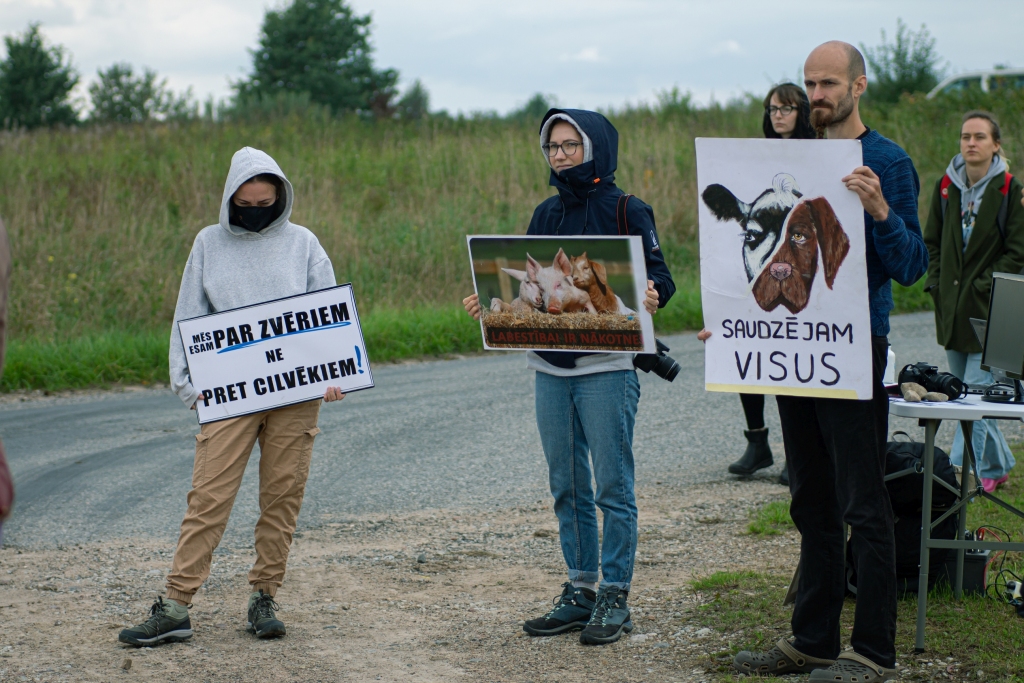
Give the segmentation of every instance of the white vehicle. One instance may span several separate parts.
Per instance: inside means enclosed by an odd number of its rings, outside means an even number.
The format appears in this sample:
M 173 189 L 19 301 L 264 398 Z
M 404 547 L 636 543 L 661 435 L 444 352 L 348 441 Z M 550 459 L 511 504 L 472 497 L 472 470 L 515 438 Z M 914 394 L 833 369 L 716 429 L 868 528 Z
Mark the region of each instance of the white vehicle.
M 975 90 L 979 90 L 986 93 L 1006 89 L 1024 89 L 1024 69 L 997 69 L 991 70 L 962 73 L 943 80 L 927 94 L 926 98 L 931 99 L 940 94 L 952 94 Z

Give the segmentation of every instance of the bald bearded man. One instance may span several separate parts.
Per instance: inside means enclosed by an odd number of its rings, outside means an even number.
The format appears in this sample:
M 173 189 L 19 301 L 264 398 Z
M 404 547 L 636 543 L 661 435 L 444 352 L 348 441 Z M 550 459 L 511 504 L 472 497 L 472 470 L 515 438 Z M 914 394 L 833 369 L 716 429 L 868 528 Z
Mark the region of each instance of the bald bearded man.
M 919 180 L 911 159 L 902 148 L 862 123 L 858 103 L 867 86 L 863 56 L 851 45 L 833 40 L 816 48 L 804 62 L 805 87 L 811 103 L 811 124 L 830 139 L 858 139 L 862 142 L 864 164 L 842 179 L 848 189 L 858 194 L 865 211 L 866 250 L 873 359 L 873 397 L 864 401 L 778 396 L 778 404 L 792 490 L 791 515 L 801 535 L 800 576 L 792 621 L 793 639 L 784 639 L 766 653 L 740 652 L 733 663 L 740 673 L 768 675 L 811 672 L 810 681 L 873 683 L 893 677 L 895 664 L 896 585 L 893 517 L 884 482 L 884 464 L 889 402 L 882 382 L 887 353 L 888 315 L 893 306 L 891 280 L 908 287 L 924 275 L 929 262 L 917 215 Z M 857 597 L 850 651 L 841 653 L 840 618 L 846 586 L 843 521 L 851 527 L 857 578 Z

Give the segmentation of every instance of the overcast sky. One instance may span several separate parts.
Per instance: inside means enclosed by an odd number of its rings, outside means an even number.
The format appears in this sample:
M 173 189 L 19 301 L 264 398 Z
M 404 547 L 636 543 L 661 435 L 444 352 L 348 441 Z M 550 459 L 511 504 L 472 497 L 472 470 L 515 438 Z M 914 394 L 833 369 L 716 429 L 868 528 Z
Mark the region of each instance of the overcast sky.
M 350 0 L 358 14 L 371 13 L 376 64 L 398 69 L 403 87 L 419 78 L 430 91 L 432 108 L 464 112 L 513 109 L 537 92 L 554 94 L 562 105 L 597 108 L 654 100 L 656 92 L 676 86 L 692 92 L 698 101 L 723 100 L 747 92 L 762 93 L 773 81 L 796 78 L 806 53 L 823 40 L 835 39 L 875 46 L 884 28 L 891 37 L 900 16 L 915 30 L 925 23 L 951 73 L 989 68 L 998 63 L 1024 68 L 1024 1 L 990 0 L 976 5 L 959 0 L 712 0 L 591 0 L 582 3 L 575 0 Z M 85 85 L 95 79 L 97 69 L 119 61 L 154 68 L 176 91 L 192 86 L 198 99 L 227 97 L 230 82 L 247 74 L 265 8 L 283 3 L 249 0 L 0 0 L 0 34 L 21 33 L 30 22 L 40 22 L 45 38 L 68 49 Z

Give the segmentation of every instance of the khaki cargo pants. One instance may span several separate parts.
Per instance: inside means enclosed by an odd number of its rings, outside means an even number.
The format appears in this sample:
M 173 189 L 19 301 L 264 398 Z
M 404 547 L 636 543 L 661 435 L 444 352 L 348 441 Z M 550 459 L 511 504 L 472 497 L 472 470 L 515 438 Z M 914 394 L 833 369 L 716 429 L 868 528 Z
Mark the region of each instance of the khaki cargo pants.
M 261 513 L 255 527 L 255 547 L 257 559 L 248 577 L 254 591 L 261 590 L 273 596 L 283 582 L 287 559 L 308 476 L 314 439 L 319 432 L 317 424 L 321 401 L 316 400 L 256 414 L 205 424 L 196 438 L 196 451 L 192 485 L 171 572 L 167 580 L 167 597 L 190 603 L 193 596 L 209 575 L 212 553 L 220 542 L 253 447 L 258 439 L 261 451 L 259 467 L 259 501 Z

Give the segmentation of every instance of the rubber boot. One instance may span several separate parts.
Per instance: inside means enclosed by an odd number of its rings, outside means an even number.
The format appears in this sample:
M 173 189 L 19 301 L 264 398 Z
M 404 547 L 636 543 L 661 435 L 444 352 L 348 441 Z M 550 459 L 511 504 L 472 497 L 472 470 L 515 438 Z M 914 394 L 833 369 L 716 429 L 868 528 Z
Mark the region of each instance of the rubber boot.
M 790 483 L 789 477 L 788 464 L 788 459 L 784 464 L 778 480 L 780 484 L 788 487 Z
M 774 462 L 768 442 L 768 428 L 764 428 L 744 431 L 748 444 L 744 454 L 739 460 L 729 465 L 728 470 L 731 474 L 744 475 L 750 475 L 759 470 L 772 466 Z

